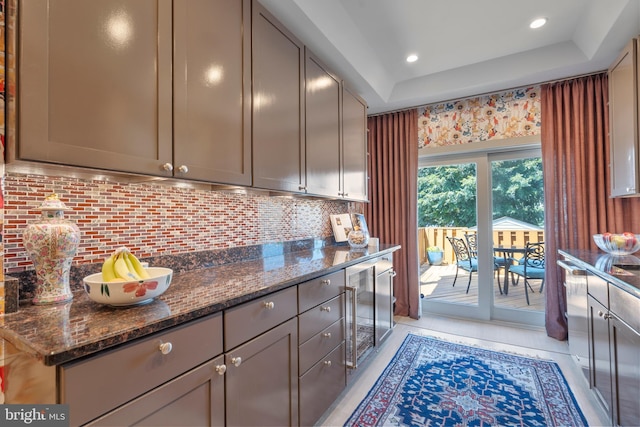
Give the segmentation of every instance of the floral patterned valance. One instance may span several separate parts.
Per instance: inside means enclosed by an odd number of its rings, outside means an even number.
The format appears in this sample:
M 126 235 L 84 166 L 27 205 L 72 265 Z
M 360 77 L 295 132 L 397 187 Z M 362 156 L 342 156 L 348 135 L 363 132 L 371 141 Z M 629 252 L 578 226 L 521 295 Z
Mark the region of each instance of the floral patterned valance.
M 422 107 L 418 109 L 418 130 L 419 148 L 460 144 L 483 141 L 535 135 L 540 134 L 540 86 L 528 87 L 530 88 L 515 89 L 501 93 Z

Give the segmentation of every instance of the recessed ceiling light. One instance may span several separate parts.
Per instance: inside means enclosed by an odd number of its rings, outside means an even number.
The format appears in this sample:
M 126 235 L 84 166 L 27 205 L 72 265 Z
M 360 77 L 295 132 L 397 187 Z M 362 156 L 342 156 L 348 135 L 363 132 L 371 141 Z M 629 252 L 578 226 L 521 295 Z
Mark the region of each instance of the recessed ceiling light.
M 418 56 L 414 54 L 410 54 L 406 59 L 407 62 L 411 63 L 417 61 L 418 57 Z
M 539 18 L 532 21 L 529 26 L 533 29 L 539 28 L 545 25 L 547 21 L 547 19 L 545 18 Z

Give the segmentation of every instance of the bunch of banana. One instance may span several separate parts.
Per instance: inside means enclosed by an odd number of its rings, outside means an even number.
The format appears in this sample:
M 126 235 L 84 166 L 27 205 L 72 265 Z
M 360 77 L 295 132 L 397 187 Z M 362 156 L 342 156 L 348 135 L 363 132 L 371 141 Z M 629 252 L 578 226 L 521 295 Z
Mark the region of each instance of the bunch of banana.
M 102 274 L 103 282 L 112 282 L 137 281 L 146 279 L 150 277 L 146 270 L 135 256 L 125 247 L 117 249 L 109 258 L 106 258 L 102 266 Z

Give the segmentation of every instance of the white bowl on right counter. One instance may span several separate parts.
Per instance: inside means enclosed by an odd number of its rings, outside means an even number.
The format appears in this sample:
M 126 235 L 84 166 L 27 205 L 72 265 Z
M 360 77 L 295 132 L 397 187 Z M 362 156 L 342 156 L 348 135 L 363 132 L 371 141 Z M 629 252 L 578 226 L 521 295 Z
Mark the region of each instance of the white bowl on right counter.
M 604 233 L 602 234 L 594 234 L 593 238 L 597 246 L 606 253 L 613 255 L 630 255 L 640 250 L 640 235 L 631 233 L 624 233 L 620 234 L 610 233 Z

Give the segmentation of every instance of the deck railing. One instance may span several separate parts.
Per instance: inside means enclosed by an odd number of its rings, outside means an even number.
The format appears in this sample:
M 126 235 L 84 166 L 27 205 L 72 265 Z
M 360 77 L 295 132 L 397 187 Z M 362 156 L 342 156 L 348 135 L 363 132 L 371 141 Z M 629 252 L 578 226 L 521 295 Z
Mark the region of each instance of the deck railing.
M 464 239 L 464 233 L 474 233 L 477 231 L 462 227 L 429 227 L 418 229 L 419 253 L 420 261 L 421 265 L 427 262 L 427 248 L 431 246 L 438 246 L 444 251 L 444 262 L 451 263 L 455 262 L 453 250 L 446 237 L 458 237 Z M 544 232 L 540 230 L 503 230 L 493 229 L 493 241 L 495 246 L 502 246 L 509 247 L 513 246 L 524 247 L 527 242 L 544 242 Z

